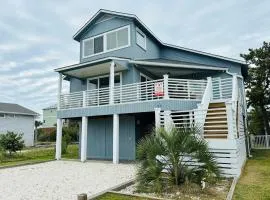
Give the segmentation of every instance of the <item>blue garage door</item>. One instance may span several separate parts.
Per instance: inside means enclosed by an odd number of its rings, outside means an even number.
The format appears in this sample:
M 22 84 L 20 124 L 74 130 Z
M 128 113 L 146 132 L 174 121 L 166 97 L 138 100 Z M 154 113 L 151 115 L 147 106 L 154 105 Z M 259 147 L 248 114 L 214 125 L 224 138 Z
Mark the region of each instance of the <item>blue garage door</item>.
M 89 119 L 88 129 L 88 133 L 87 157 L 91 159 L 112 159 L 113 145 L 113 122 L 112 117 L 105 117 L 107 118 Z M 120 159 L 129 160 L 135 160 L 135 122 L 133 116 L 120 116 L 119 129 L 120 146 L 119 147 L 120 155 Z

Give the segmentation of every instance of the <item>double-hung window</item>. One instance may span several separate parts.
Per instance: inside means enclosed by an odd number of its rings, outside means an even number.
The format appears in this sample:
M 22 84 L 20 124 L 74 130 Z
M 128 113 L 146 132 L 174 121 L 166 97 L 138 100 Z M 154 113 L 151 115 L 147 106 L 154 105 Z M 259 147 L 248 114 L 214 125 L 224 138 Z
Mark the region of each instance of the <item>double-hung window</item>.
M 110 51 L 119 49 L 127 47 L 130 45 L 130 26 L 126 26 L 99 35 L 83 40 L 83 47 L 82 49 L 83 53 L 83 57 L 89 57 L 97 54 L 109 52 Z

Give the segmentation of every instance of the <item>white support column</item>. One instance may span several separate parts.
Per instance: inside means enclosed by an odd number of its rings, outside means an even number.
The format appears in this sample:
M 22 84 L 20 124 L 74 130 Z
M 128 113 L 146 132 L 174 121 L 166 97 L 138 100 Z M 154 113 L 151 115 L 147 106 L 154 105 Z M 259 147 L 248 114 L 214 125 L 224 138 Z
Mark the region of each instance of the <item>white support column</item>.
M 86 107 L 87 105 L 87 100 L 85 99 L 87 98 L 86 94 L 87 96 L 86 91 L 83 91 L 83 107 Z
M 81 162 L 85 162 L 87 158 L 87 132 L 88 122 L 88 118 L 87 116 L 83 116 L 82 119 L 82 127 L 81 142 Z
M 119 162 L 119 114 L 113 114 L 113 162 L 114 164 L 118 164 Z
M 57 101 L 57 109 L 60 110 L 60 103 L 62 88 L 62 75 L 63 74 L 59 73 L 58 86 Z
M 164 110 L 164 127 L 165 131 L 170 132 L 173 127 L 173 122 L 171 116 L 171 112 L 170 110 L 166 110 L 165 112 Z
M 114 69 L 115 65 L 114 61 L 112 61 L 110 67 L 110 75 L 109 90 L 109 104 L 114 104 Z
M 160 116 L 161 108 L 155 108 L 155 128 L 157 131 L 160 127 L 161 122 L 160 121 Z
M 62 143 L 62 119 L 57 119 L 57 128 L 56 143 L 56 151 L 55 158 L 56 160 L 60 160 L 61 158 L 61 153 L 62 147 L 61 149 Z
M 164 86 L 164 99 L 169 99 L 168 83 L 168 74 L 164 74 L 166 75 L 163 75 L 164 83 L 163 88 Z

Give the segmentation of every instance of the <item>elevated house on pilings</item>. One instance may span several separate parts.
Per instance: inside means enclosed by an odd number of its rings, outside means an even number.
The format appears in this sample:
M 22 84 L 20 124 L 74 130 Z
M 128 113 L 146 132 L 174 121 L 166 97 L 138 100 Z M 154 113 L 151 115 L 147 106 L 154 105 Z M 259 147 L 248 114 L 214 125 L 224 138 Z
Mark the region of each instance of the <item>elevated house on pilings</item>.
M 194 126 L 199 127 L 199 133 L 208 143 L 211 150 L 215 155 L 220 167 L 225 175 L 232 176 L 239 175 L 246 158 L 245 128 L 246 108 L 244 85 L 243 80 L 247 74 L 247 66 L 243 61 L 164 43 L 135 15 L 105 10 L 100 10 L 74 35 L 73 39 L 80 43 L 80 59 L 79 63 L 54 69 L 59 75 L 56 159 L 61 159 L 62 119 L 78 120 L 80 127 L 80 158 L 83 163 L 88 159 L 108 159 L 117 164 L 122 160 L 136 160 L 135 150 L 137 142 L 155 126 L 168 128 L 172 127 Z M 61 90 L 63 78 L 70 82 L 70 93 L 63 94 Z

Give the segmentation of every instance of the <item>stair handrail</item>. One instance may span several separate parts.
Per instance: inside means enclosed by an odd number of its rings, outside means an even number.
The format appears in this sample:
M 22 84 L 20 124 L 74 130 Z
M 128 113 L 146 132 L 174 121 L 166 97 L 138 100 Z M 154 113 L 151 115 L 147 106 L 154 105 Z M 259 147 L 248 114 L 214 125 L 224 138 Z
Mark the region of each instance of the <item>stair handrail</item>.
M 212 81 L 212 77 L 207 77 L 207 83 L 203 96 L 202 100 L 200 104 L 198 104 L 198 108 L 194 110 L 194 116 L 196 124 L 199 127 L 203 127 L 203 124 L 204 125 L 207 113 L 207 110 L 210 102 L 213 98 Z M 203 135 L 203 128 L 201 130 L 201 135 Z

